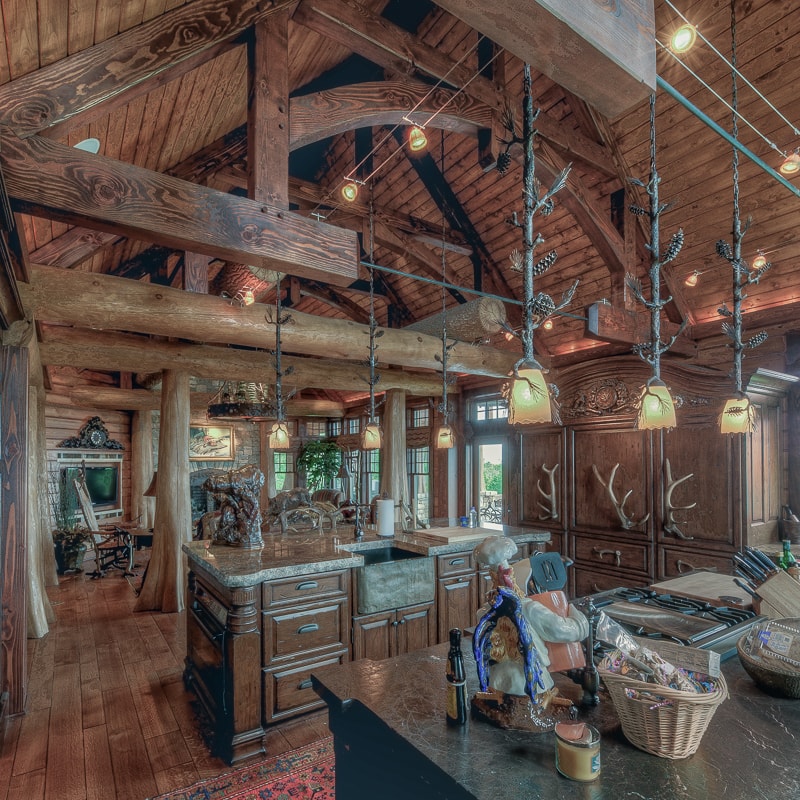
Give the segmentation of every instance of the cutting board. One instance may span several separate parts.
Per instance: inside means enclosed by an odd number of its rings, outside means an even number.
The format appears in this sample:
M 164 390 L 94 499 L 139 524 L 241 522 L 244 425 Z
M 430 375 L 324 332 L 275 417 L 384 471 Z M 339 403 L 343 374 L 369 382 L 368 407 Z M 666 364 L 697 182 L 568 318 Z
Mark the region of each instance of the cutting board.
M 481 540 L 494 535 L 500 535 L 502 531 L 483 528 L 468 528 L 453 526 L 451 527 L 440 527 L 428 529 L 423 529 L 414 531 L 414 535 L 419 535 L 436 541 L 448 543 L 455 541 L 460 541 Z
M 752 607 L 752 598 L 745 591 L 735 584 L 732 576 L 710 572 L 697 572 L 665 581 L 651 585 L 656 592 L 678 595 L 707 602 L 716 607 L 725 606 L 738 607 L 748 609 Z M 730 600 L 722 600 L 723 597 L 730 598 L 738 598 L 737 603 Z

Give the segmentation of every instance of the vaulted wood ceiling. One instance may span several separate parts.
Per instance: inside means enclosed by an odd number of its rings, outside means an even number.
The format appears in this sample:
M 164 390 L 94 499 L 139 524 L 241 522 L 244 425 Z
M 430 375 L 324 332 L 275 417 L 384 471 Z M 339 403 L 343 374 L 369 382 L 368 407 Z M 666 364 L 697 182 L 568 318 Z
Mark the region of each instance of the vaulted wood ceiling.
M 502 174 L 487 165 L 487 133 L 507 102 L 520 120 L 522 61 L 505 50 L 478 76 L 487 43 L 461 19 L 426 0 L 308 0 L 268 3 L 203 0 L 159 3 L 105 0 L 23 3 L 1 0 L 3 36 L 0 42 L 0 163 L 28 257 L 27 274 L 19 274 L 23 302 L 35 308 L 48 379 L 56 392 L 87 381 L 128 382 L 119 373 L 142 373 L 171 362 L 162 340 L 254 346 L 180 324 L 171 332 L 168 310 L 150 327 L 120 313 L 118 325 L 106 319 L 130 302 L 125 290 L 103 281 L 93 294 L 71 273 L 101 273 L 179 290 L 206 290 L 225 299 L 232 321 L 259 316 L 274 297 L 273 269 L 285 272 L 286 300 L 299 315 L 366 322 L 369 260 L 392 271 L 375 271 L 376 311 L 381 324 L 399 328 L 437 313 L 443 305 L 440 287 L 417 280 L 442 278 L 460 288 L 444 293 L 448 307 L 470 299 L 469 288 L 509 298 L 508 319 L 518 327 L 522 281 L 508 258 L 522 238 L 509 219 L 522 208 L 520 160 Z M 573 163 L 567 188 L 557 195 L 554 212 L 535 225 L 559 260 L 535 285 L 557 299 L 578 278 L 576 297 L 550 331 L 536 331 L 536 349 L 553 367 L 630 350 L 630 343 L 601 340 L 587 332 L 587 309 L 605 299 L 617 310 L 640 310 L 624 291 L 625 272 L 646 276 L 648 230 L 625 207 L 646 199 L 626 178 L 647 179 L 649 171 L 649 107 L 646 99 L 611 120 L 569 90 L 534 70 L 533 92 L 538 109 L 537 174 L 545 184 L 567 163 Z M 682 253 L 665 270 L 671 323 L 688 322 L 674 350 L 675 357 L 727 371 L 731 355 L 716 309 L 731 296 L 731 267 L 714 252 L 718 239 L 730 240 L 733 203 L 731 145 L 687 108 L 690 103 L 729 132 L 731 111 L 664 49 L 656 47 L 656 72 L 686 100 L 657 91 L 657 159 L 662 199 L 672 203 L 661 219 L 662 241 L 680 226 L 686 234 Z M 774 266 L 745 299 L 745 328 L 770 332 L 768 343 L 748 354 L 747 367 L 789 368 L 784 337 L 795 330 L 800 294 L 797 229 L 798 194 L 743 155 L 739 158 L 741 217 L 754 217 L 743 246 L 747 260 L 763 249 Z M 736 2 L 738 69 L 779 110 L 792 121 L 794 86 L 800 75 L 800 18 L 790 2 Z M 259 146 L 248 140 L 248 74 L 282 46 L 278 19 L 287 16 L 289 109 L 271 108 L 269 92 L 260 122 L 289 125 L 288 198 L 275 193 L 287 164 L 274 163 L 273 132 L 261 130 Z M 775 170 L 784 152 L 800 144 L 800 134 L 739 80 L 740 141 Z M 675 1 L 678 8 L 726 58 L 731 52 L 730 5 L 722 0 Z M 730 68 L 702 42 L 684 60 L 720 97 L 731 100 Z M 404 144 L 407 122 L 428 120 L 429 150 L 416 157 Z M 655 37 L 664 42 L 678 19 L 672 2 L 655 3 Z M 359 176 L 371 178 L 351 206 L 340 200 L 340 183 L 360 165 Z M 491 362 L 493 347 L 518 352 L 519 345 L 496 335 L 482 345 Z M 60 292 L 72 309 L 52 311 L 40 298 Z M 91 136 L 101 142 L 98 155 L 68 148 Z M 256 242 L 241 234 L 267 217 L 267 233 Z M 265 173 L 253 158 L 266 160 L 271 185 L 252 187 L 253 176 Z M 260 302 L 244 312 L 237 299 L 249 287 Z M 112 345 L 129 348 L 118 370 L 111 371 Z M 157 339 L 113 339 L 113 331 L 155 335 Z M 330 386 L 321 370 L 321 387 L 347 391 L 348 381 Z M 336 358 L 364 361 L 352 346 Z M 492 369 L 463 364 L 464 372 L 494 374 Z M 682 281 L 695 270 L 701 274 L 695 288 Z M 240 223 L 235 236 L 223 223 L 232 216 Z M 208 189 L 224 192 L 228 199 L 209 201 Z M 137 301 L 158 307 L 153 294 Z M 111 329 L 101 338 L 88 327 Z M 479 347 L 469 358 L 485 363 Z

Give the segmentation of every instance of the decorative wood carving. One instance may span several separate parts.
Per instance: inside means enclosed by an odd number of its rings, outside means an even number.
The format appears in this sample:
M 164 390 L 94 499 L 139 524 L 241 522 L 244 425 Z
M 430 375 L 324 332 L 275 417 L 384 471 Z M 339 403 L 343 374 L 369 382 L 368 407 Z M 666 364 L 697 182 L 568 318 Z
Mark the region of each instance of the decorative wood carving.
M 580 390 L 574 394 L 568 406 L 562 405 L 562 414 L 566 417 L 575 417 L 588 415 L 595 416 L 603 416 L 627 412 L 631 412 L 634 408 L 635 397 L 624 382 L 616 378 L 608 378 L 591 383 L 585 390 Z
M 635 521 L 625 513 L 624 507 L 633 490 L 628 490 L 625 494 L 621 501 L 617 499 L 613 486 L 615 477 L 620 464 L 616 463 L 611 471 L 609 479 L 607 482 L 603 480 L 595 464 L 592 465 L 593 472 L 600 483 L 607 489 L 609 497 L 624 529 L 629 530 L 638 527 L 648 520 L 650 515 L 649 512 L 639 520 Z
M 120 450 L 124 449 L 122 444 L 118 440 L 109 439 L 107 429 L 100 417 L 95 416 L 89 419 L 80 430 L 78 437 L 70 437 L 61 441 L 58 445 L 59 448 L 100 449 L 107 449 Z
M 549 492 L 545 492 L 542 488 L 540 480 L 537 480 L 537 488 L 545 500 L 547 504 L 538 501 L 537 504 L 543 511 L 539 515 L 539 519 L 544 520 L 550 519 L 556 521 L 559 517 L 556 493 L 555 474 L 559 467 L 557 462 L 550 470 L 543 462 L 542 467 L 543 471 L 548 475 L 549 483 Z
M 220 501 L 220 520 L 214 535 L 214 543 L 236 546 L 246 549 L 258 548 L 263 545 L 261 530 L 262 517 L 259 506 L 260 490 L 264 483 L 264 475 L 255 465 L 246 465 L 241 468 L 208 478 L 203 485 L 204 489 L 214 494 Z
M 664 532 L 685 540 L 690 540 L 694 537 L 685 535 L 680 529 L 678 524 L 674 517 L 675 510 L 687 510 L 695 507 L 698 504 L 695 502 L 685 506 L 674 506 L 672 503 L 672 494 L 675 488 L 680 484 L 693 476 L 692 472 L 680 478 L 673 480 L 671 466 L 669 459 L 665 459 L 665 475 L 667 484 L 665 494 L 665 501 L 666 513 L 663 526 Z

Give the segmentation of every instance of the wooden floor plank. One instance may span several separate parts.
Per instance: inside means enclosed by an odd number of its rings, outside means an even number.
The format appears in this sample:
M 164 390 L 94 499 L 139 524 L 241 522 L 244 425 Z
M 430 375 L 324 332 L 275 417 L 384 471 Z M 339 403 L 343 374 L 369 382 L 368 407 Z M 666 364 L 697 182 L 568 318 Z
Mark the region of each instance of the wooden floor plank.
M 83 730 L 84 754 L 84 764 L 86 779 L 87 800 L 106 800 L 109 796 L 109 788 L 114 786 L 115 782 L 109 747 L 108 732 L 105 724 Z
M 48 736 L 45 800 L 84 800 L 86 793 L 86 786 L 83 760 L 80 756 L 83 746 L 80 681 L 80 669 L 78 663 L 56 666 L 54 671 L 53 694 L 57 700 L 51 709 Z
M 2 726 L 2 741 L 0 741 L 0 799 L 4 800 L 7 798 L 9 785 L 11 781 L 13 768 L 17 753 L 19 736 L 22 725 L 22 716 L 18 716 L 5 720 Z
M 12 771 L 13 776 L 45 769 L 47 764 L 48 738 L 48 730 L 50 723 L 50 708 L 32 711 L 20 718 L 21 724 L 18 745 L 20 741 L 24 745 L 18 748 Z

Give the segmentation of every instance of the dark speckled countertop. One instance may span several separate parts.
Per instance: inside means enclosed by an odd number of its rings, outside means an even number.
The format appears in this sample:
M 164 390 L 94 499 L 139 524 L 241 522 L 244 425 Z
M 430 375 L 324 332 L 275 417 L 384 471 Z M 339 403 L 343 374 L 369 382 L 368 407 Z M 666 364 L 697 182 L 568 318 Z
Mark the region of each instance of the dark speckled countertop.
M 337 724 L 351 715 L 365 738 L 387 736 L 394 739 L 398 753 L 406 749 L 405 764 L 416 763 L 407 753 L 419 753 L 434 775 L 442 771 L 456 782 L 440 796 L 474 797 L 479 800 L 563 798 L 569 800 L 784 800 L 800 798 L 800 701 L 771 697 L 757 688 L 735 657 L 722 664 L 731 696 L 717 710 L 696 753 L 687 759 L 672 760 L 650 755 L 629 744 L 622 734 L 611 700 L 603 690 L 601 704 L 579 715 L 601 730 L 601 775 L 591 783 L 577 783 L 564 778 L 555 770 L 554 734 L 505 731 L 484 722 L 469 719 L 464 729 L 445 725 L 445 663 L 448 645 L 439 646 L 379 662 L 365 660 L 313 672 L 314 687 L 331 708 L 331 728 L 337 736 Z M 471 654 L 471 640 L 466 639 L 464 649 L 467 667 L 469 697 L 478 689 L 477 676 Z M 581 691 L 577 685 L 558 674 L 561 693 L 578 700 Z M 426 798 L 424 777 L 414 793 L 414 776 L 402 788 L 412 790 L 408 797 Z M 415 773 L 407 767 L 399 768 L 400 781 Z M 392 775 L 387 775 L 384 785 L 392 785 Z
M 394 537 L 380 537 L 368 530 L 361 541 L 354 540 L 352 526 L 339 526 L 336 532 L 327 529 L 322 532 L 311 530 L 264 534 L 263 547 L 247 550 L 226 545 L 213 545 L 208 541 L 194 541 L 183 545 L 183 551 L 188 555 L 191 568 L 206 572 L 225 586 L 232 587 L 250 586 L 268 580 L 362 566 L 365 559 L 359 554 L 364 550 L 392 545 L 423 555 L 435 556 L 472 549 L 482 539 L 438 543 L 422 533 L 398 531 Z M 478 529 L 487 536 L 503 533 L 518 543 L 540 543 L 550 541 L 550 532 L 528 528 L 498 525 L 497 529 Z

